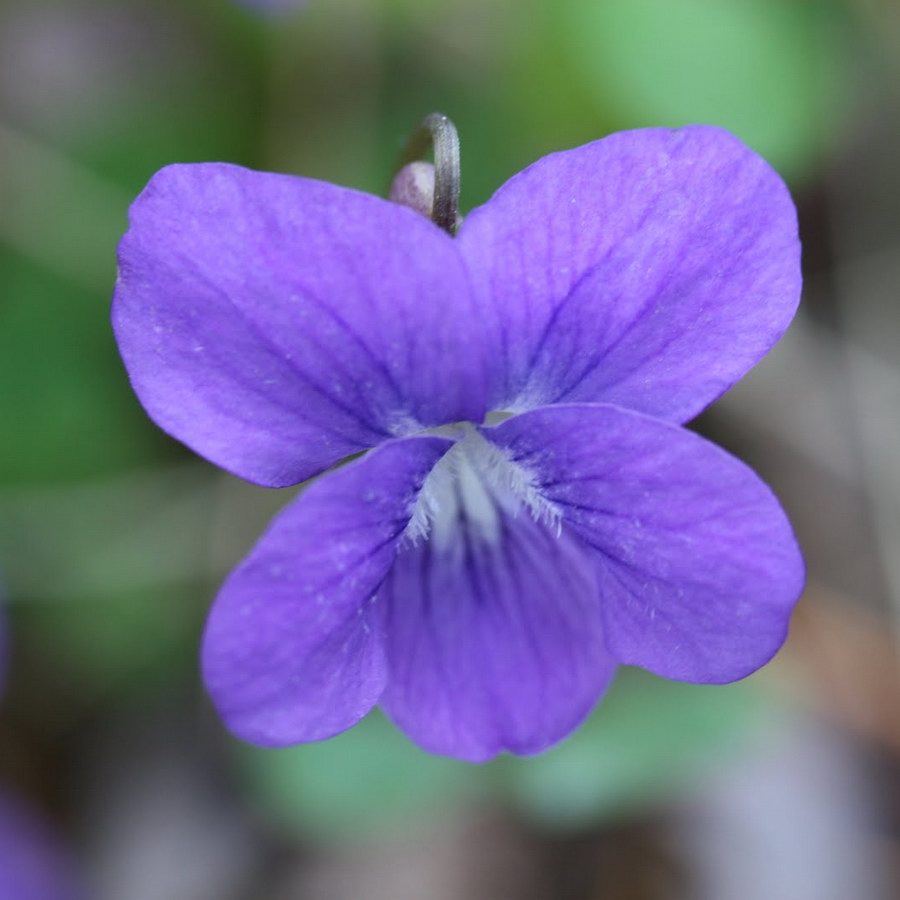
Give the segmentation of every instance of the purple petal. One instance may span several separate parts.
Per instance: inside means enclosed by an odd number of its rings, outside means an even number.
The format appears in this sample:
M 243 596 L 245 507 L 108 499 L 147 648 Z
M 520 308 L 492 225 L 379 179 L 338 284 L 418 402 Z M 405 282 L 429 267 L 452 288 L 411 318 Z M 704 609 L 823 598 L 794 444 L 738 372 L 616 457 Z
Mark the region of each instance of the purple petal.
M 746 465 L 684 428 L 607 405 L 576 405 L 536 410 L 511 419 L 485 434 L 535 477 L 537 487 L 562 514 L 568 527 L 596 550 L 607 645 L 620 662 L 639 665 L 663 676 L 693 682 L 727 682 L 744 676 L 766 663 L 785 641 L 790 613 L 803 588 L 803 562 L 787 519 L 772 493 Z
M 455 540 L 444 546 L 432 539 L 401 551 L 382 591 L 390 679 L 381 703 L 396 724 L 425 749 L 475 762 L 484 761 L 504 750 L 520 754 L 537 753 L 564 737 L 582 721 L 610 682 L 615 666 L 604 646 L 595 574 L 589 556 L 576 540 L 536 522 L 523 509 L 516 518 L 498 508 L 500 530 L 493 540 L 472 524 L 461 519 Z
M 430 469 L 452 443 L 442 438 L 411 438 L 389 443 L 315 483 L 280 514 L 244 563 L 233 572 L 218 596 L 207 623 L 203 649 L 203 668 L 206 685 L 224 720 L 236 735 L 257 744 L 277 746 L 329 737 L 355 724 L 379 700 L 386 678 L 383 644 L 371 601 L 395 558 L 396 546 L 408 522 L 417 493 Z
M 605 401 L 679 422 L 689 419 L 733 384 L 772 347 L 792 319 L 800 294 L 799 246 L 794 206 L 782 181 L 763 160 L 724 130 L 695 126 L 678 130 L 651 129 L 617 134 L 585 146 L 544 158 L 510 180 L 492 199 L 467 217 L 458 238 L 474 277 L 485 293 L 485 305 L 495 304 L 492 323 L 504 362 L 503 383 L 495 386 L 492 407 L 519 409 L 560 402 Z
M 45 826 L 19 800 L 0 790 L 0 900 L 73 900 L 81 895 L 71 861 Z
M 461 419 L 480 420 L 485 410 L 478 326 L 462 261 L 452 240 L 423 216 L 372 196 L 304 178 L 256 172 L 225 164 L 172 165 L 158 173 L 132 207 L 130 228 L 120 246 L 120 268 L 112 315 L 119 346 L 137 394 L 152 417 L 162 428 L 217 464 L 249 480 L 275 487 L 299 482 L 352 453 L 420 427 Z

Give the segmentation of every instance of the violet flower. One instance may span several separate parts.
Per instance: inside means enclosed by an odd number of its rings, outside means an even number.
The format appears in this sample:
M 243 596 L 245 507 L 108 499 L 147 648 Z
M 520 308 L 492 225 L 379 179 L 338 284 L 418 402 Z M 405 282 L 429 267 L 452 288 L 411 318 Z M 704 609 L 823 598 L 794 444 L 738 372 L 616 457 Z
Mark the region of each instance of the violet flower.
M 71 861 L 44 824 L 24 804 L 7 792 L 0 790 L 0 900 L 74 900 L 81 895 Z
M 72 863 L 49 830 L 31 811 L 27 806 L 5 788 L 0 787 L 0 900 L 74 900 L 80 893 Z M 5 686 L 8 653 L 6 625 L 2 607 L 2 594 L 0 594 L 0 696 Z
M 480 762 L 502 751 L 534 754 L 576 728 L 602 695 L 620 662 L 671 678 L 710 684 L 740 679 L 768 661 L 781 645 L 805 574 L 789 522 L 768 488 L 742 463 L 682 426 L 745 374 L 779 339 L 796 309 L 801 283 L 795 210 L 784 185 L 766 163 L 722 129 L 699 127 L 624 132 L 541 160 L 517 175 L 465 219 L 455 239 L 412 210 L 356 191 L 298 177 L 254 172 L 226 164 L 176 165 L 158 172 L 133 207 L 123 243 L 112 319 L 134 389 L 156 423 L 196 451 L 241 478 L 272 487 L 298 484 L 365 450 L 364 456 L 324 475 L 284 510 L 222 588 L 208 622 L 202 651 L 205 683 L 230 730 L 250 742 L 274 746 L 326 738 L 352 726 L 377 703 L 418 744 L 431 751 Z

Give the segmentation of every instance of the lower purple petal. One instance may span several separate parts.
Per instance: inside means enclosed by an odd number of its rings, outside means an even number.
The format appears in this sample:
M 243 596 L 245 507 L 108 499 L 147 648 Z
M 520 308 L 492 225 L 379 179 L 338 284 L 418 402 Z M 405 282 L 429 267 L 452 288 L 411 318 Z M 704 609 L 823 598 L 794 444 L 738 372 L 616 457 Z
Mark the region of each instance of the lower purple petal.
M 523 508 L 516 517 L 498 509 L 500 526 L 496 541 L 461 521 L 454 540 L 445 546 L 434 540 L 402 549 L 382 590 L 389 679 L 381 704 L 398 726 L 425 749 L 477 762 L 486 760 L 505 750 L 520 754 L 537 753 L 564 737 L 582 721 L 610 682 L 615 666 L 604 646 L 595 576 L 589 556 L 575 539 L 534 521 Z
M 374 595 L 394 560 L 397 544 L 407 525 L 416 496 L 428 472 L 452 443 L 440 438 L 412 438 L 390 442 L 312 485 L 277 518 L 253 551 L 224 585 L 210 614 L 203 645 L 203 668 L 206 685 L 228 727 L 238 736 L 257 744 L 276 746 L 327 738 L 357 723 L 377 701 L 385 685 L 386 669 L 382 639 L 373 607 Z
M 484 434 L 534 477 L 535 485 L 560 512 L 566 525 L 595 551 L 608 647 L 621 662 L 639 665 L 663 676 L 694 682 L 726 682 L 743 677 L 767 662 L 785 640 L 790 615 L 804 584 L 804 564 L 786 516 L 769 489 L 748 467 L 691 431 L 614 406 L 586 404 L 544 408 L 510 419 Z

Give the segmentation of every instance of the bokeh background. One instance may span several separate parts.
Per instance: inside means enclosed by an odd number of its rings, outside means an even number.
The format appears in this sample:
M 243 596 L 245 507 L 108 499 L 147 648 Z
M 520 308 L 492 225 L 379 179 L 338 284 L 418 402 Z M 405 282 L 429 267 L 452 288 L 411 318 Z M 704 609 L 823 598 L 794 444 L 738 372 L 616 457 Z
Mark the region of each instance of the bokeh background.
M 11 660 L 0 715 L 0 796 L 11 796 L 30 824 L 0 828 L 0 844 L 34 833 L 85 900 L 805 900 L 889 900 L 900 896 L 900 119 L 900 6 L 893 0 L 315 0 L 261 4 L 223 0 L 0 0 L 0 569 Z M 598 711 L 570 740 L 540 757 L 469 766 L 420 753 L 377 715 L 332 742 L 277 752 L 243 747 L 224 733 L 202 692 L 195 658 L 204 615 L 222 577 L 294 492 L 257 489 L 222 474 L 155 430 L 130 392 L 107 322 L 117 243 L 130 202 L 156 168 L 173 161 L 221 160 L 313 176 L 384 194 L 408 131 L 433 109 L 452 116 L 462 135 L 464 209 L 480 203 L 509 176 L 541 155 L 629 127 L 704 122 L 727 126 L 769 159 L 789 181 L 798 204 L 805 249 L 805 303 L 789 334 L 755 372 L 693 425 L 751 463 L 776 488 L 795 524 L 809 563 L 809 584 L 784 651 L 769 668 L 737 686 L 694 688 L 625 670 Z M 58 900 L 46 894 L 0 900 Z

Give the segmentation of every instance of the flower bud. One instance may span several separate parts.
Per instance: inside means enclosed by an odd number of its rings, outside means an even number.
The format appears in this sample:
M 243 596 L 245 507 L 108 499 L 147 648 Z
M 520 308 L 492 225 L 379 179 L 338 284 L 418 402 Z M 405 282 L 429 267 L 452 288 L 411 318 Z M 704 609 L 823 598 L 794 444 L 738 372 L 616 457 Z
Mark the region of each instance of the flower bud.
M 427 217 L 432 219 L 435 187 L 435 168 L 431 163 L 420 161 L 415 161 L 403 167 L 394 178 L 389 194 L 389 200 L 407 206 Z

